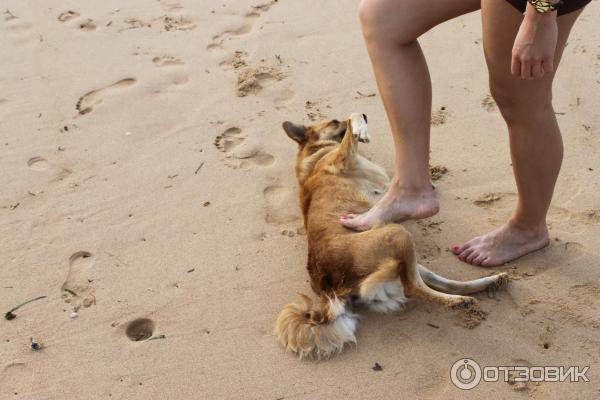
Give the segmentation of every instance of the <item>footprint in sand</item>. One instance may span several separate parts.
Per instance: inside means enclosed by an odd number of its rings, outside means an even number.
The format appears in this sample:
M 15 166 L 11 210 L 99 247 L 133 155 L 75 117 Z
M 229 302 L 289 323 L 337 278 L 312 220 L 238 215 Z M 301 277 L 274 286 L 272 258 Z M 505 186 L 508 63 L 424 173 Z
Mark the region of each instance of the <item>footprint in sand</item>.
M 575 299 L 578 305 L 584 305 L 590 307 L 596 307 L 597 299 L 600 298 L 600 284 L 591 281 L 584 283 L 571 286 L 568 291 L 568 296 Z
M 192 30 L 196 28 L 196 25 L 190 17 L 180 15 L 175 17 L 166 15 L 162 17 L 162 21 L 165 31 L 181 31 Z
M 101 104 L 106 96 L 121 89 L 134 85 L 137 81 L 132 78 L 125 78 L 103 88 L 91 91 L 80 97 L 76 105 L 76 109 L 80 115 L 84 115 L 93 111 L 95 106 Z
M 230 58 L 219 63 L 219 65 L 225 69 L 232 69 L 236 70 L 247 66 L 246 58 L 248 57 L 248 53 L 244 51 L 236 50 Z
M 515 276 L 518 279 L 524 278 L 529 279 L 550 270 L 557 268 L 568 268 L 576 263 L 587 254 L 585 247 L 581 244 L 577 242 L 561 242 L 551 241 L 549 245 L 536 252 L 532 253 L 510 263 L 511 264 L 516 264 L 519 266 L 518 271 Z
M 74 11 L 67 11 L 62 13 L 56 18 L 61 22 L 66 22 L 74 19 L 80 16 L 80 14 Z
M 244 69 L 239 73 L 236 87 L 237 97 L 245 97 L 249 95 L 255 95 L 272 83 L 277 81 L 281 81 L 285 76 L 277 67 L 262 65 L 256 68 L 250 67 Z
M 490 192 L 492 193 L 485 193 L 479 196 L 473 203 L 481 208 L 497 210 L 504 210 L 506 211 L 511 210 L 516 206 L 517 200 L 517 195 L 514 193 Z M 570 220 L 572 215 L 570 211 L 564 208 L 553 206 L 551 206 L 548 212 L 548 218 L 549 222 L 562 222 Z
M 27 161 L 27 165 L 31 171 L 35 171 L 41 173 L 51 173 L 52 177 L 51 181 L 54 182 L 58 181 L 58 182 L 62 181 L 68 177 L 72 172 L 71 170 L 53 164 L 48 161 L 42 157 L 37 156 L 31 158 Z
M 272 6 L 278 2 L 278 0 L 273 0 L 263 4 L 252 6 L 251 10 L 244 15 L 246 22 L 235 28 L 228 29 L 214 36 L 213 37 L 211 43 L 206 47 L 209 50 L 223 49 L 225 41 L 249 33 L 252 29 L 254 22 L 254 20 L 261 16 L 264 12 L 268 11 Z
M 28 44 L 39 43 L 39 41 L 43 40 L 41 35 L 32 28 L 32 24 L 25 21 L 17 16 L 7 9 L 3 13 L 6 29 L 8 34 L 6 36 L 11 38 L 20 44 Z
M 591 225 L 596 226 L 600 225 L 600 210 L 588 210 L 574 215 L 573 220 L 587 225 Z
M 30 366 L 23 362 L 12 362 L 3 367 L 2 372 L 0 375 L 0 388 L 1 386 L 5 395 L 11 394 L 15 399 L 19 396 L 30 394 L 35 386 L 34 373 L 34 369 Z
M 179 66 L 184 64 L 184 63 L 181 59 L 171 56 L 157 56 L 152 59 L 152 61 L 156 66 L 160 67 Z
M 213 36 L 211 43 L 207 46 L 207 50 L 212 50 L 223 49 L 226 41 L 236 37 L 241 36 L 248 33 L 252 30 L 252 24 L 248 23 L 244 23 L 238 27 L 226 30 L 218 34 Z
M 87 308 L 95 304 L 94 290 L 91 284 L 93 281 L 93 273 L 94 257 L 90 252 L 84 251 L 78 251 L 69 258 L 69 270 L 66 279 L 61 288 L 65 293 L 64 297 L 66 302 L 73 304 L 77 300 L 81 300 L 81 304 L 74 304 L 77 307 L 82 305 Z
M 278 0 L 274 0 L 261 4 L 253 6 L 252 5 L 252 9 L 248 14 L 247 12 L 246 17 L 253 18 L 259 17 L 261 14 L 269 10 L 274 4 L 278 3 Z
M 552 242 L 549 246 L 539 251 L 539 254 L 549 262 L 547 262 L 537 268 L 537 270 L 543 270 L 556 267 L 570 266 L 586 255 L 586 251 L 584 246 L 577 242 Z M 535 252 L 530 257 L 536 257 Z
M 268 166 L 274 163 L 275 159 L 272 155 L 265 152 L 258 146 L 251 146 L 246 143 L 247 136 L 239 127 L 231 127 L 226 130 L 215 138 L 214 144 L 224 155 L 224 160 L 225 164 L 233 168 L 241 168 L 245 169 L 254 165 L 263 166 Z
M 173 85 L 182 85 L 189 82 L 189 76 L 186 74 L 173 74 L 171 77 L 171 81 Z
M 28 31 L 31 26 L 30 24 L 23 21 L 9 10 L 7 9 L 4 13 L 4 19 L 7 23 L 7 28 L 11 31 L 17 32 L 22 31 Z
M 263 192 L 266 205 L 266 214 L 265 219 L 267 223 L 277 225 L 286 224 L 291 222 L 298 221 L 301 217 L 298 208 L 298 201 L 297 196 L 293 190 L 279 185 L 273 185 L 265 188 Z
M 49 169 L 50 165 L 47 160 L 41 157 L 33 157 L 28 160 L 27 164 L 29 168 L 35 171 L 44 171 Z
M 126 26 L 125 27 L 120 29 L 119 32 L 121 32 L 134 29 L 147 28 L 151 28 L 152 24 L 149 22 L 145 21 L 135 18 L 128 18 L 123 21 L 123 22 Z
M 78 21 L 76 26 L 81 30 L 88 32 L 96 30 L 97 27 L 95 22 L 92 19 L 88 18 L 86 19 L 82 19 Z M 63 23 L 78 20 L 81 15 L 77 12 L 69 10 L 58 15 L 57 20 Z
M 133 320 L 128 323 L 125 332 L 126 336 L 132 341 L 142 341 L 148 339 L 152 336 L 155 329 L 155 325 L 154 321 L 148 318 L 139 318 L 134 320 Z
M 275 95 L 273 101 L 277 110 L 287 110 L 289 105 L 292 104 L 296 97 L 296 92 L 288 88 L 285 88 Z

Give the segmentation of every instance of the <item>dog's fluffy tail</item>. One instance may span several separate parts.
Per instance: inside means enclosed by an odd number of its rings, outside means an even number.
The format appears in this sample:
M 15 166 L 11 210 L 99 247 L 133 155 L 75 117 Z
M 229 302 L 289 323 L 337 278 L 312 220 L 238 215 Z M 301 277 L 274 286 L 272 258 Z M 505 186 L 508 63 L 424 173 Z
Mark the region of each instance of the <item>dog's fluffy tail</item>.
M 358 317 L 347 309 L 346 300 L 336 297 L 322 297 L 318 304 L 314 304 L 308 296 L 300 294 L 298 302 L 286 305 L 279 315 L 276 325 L 276 334 L 281 344 L 287 349 L 296 354 L 301 358 L 310 358 L 314 359 L 327 358 L 341 351 L 346 343 L 356 343 L 355 332 L 357 325 Z

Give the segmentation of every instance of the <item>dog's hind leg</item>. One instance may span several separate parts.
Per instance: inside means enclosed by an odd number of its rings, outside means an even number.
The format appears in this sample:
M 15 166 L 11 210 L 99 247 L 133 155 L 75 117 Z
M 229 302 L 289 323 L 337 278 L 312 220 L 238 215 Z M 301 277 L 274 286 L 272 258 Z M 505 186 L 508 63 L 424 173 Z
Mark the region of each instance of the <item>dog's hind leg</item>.
M 477 301 L 472 297 L 453 294 L 449 294 L 439 291 L 427 286 L 417 271 L 416 265 L 412 268 L 414 268 L 416 272 L 413 279 L 412 279 L 407 282 L 403 282 L 405 293 L 408 298 L 418 298 L 422 300 L 435 302 L 450 308 L 467 308 L 473 305 Z
M 398 261 L 392 258 L 381 261 L 376 271 L 370 274 L 360 285 L 360 298 L 361 302 L 367 303 L 372 310 L 385 313 L 396 311 L 402 308 L 407 300 L 404 293 L 401 281 L 398 275 Z
M 418 272 L 425 283 L 430 287 L 438 291 L 451 294 L 465 295 L 483 291 L 489 288 L 494 289 L 499 289 L 505 287 L 508 282 L 508 275 L 505 273 L 498 274 L 469 281 L 460 281 L 450 280 L 439 275 L 431 271 L 425 267 L 417 263 Z
M 395 224 L 388 225 L 353 235 L 348 239 L 355 256 L 355 261 L 361 269 L 367 269 L 371 271 L 368 277 L 363 281 L 360 289 L 362 297 L 367 301 L 371 299 L 375 300 L 379 298 L 384 299 L 396 297 L 392 284 L 396 282 L 401 282 L 404 296 L 438 303 L 453 308 L 467 307 L 475 302 L 475 298 L 444 293 L 428 286 L 423 280 L 418 270 L 414 245 L 410 234 L 402 226 Z M 390 284 L 383 286 L 385 282 Z

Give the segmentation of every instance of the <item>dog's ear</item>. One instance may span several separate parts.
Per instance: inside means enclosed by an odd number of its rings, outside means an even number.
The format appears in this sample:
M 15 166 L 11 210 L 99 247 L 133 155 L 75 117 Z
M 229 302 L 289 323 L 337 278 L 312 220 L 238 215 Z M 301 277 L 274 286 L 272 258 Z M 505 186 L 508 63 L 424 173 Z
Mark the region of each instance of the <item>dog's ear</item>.
M 284 130 L 288 136 L 293 140 L 300 144 L 306 141 L 308 129 L 302 125 L 297 125 L 289 121 L 285 121 L 282 125 Z

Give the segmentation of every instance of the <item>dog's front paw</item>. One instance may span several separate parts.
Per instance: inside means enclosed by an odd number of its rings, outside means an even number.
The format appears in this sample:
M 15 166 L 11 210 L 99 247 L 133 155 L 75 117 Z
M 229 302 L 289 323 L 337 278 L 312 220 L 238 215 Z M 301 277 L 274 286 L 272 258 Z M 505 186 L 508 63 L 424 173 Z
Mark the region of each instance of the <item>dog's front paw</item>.
M 366 115 L 358 113 L 353 113 L 350 117 L 351 123 L 351 127 L 353 136 L 360 142 L 365 143 L 369 143 L 371 138 L 368 131 Z

